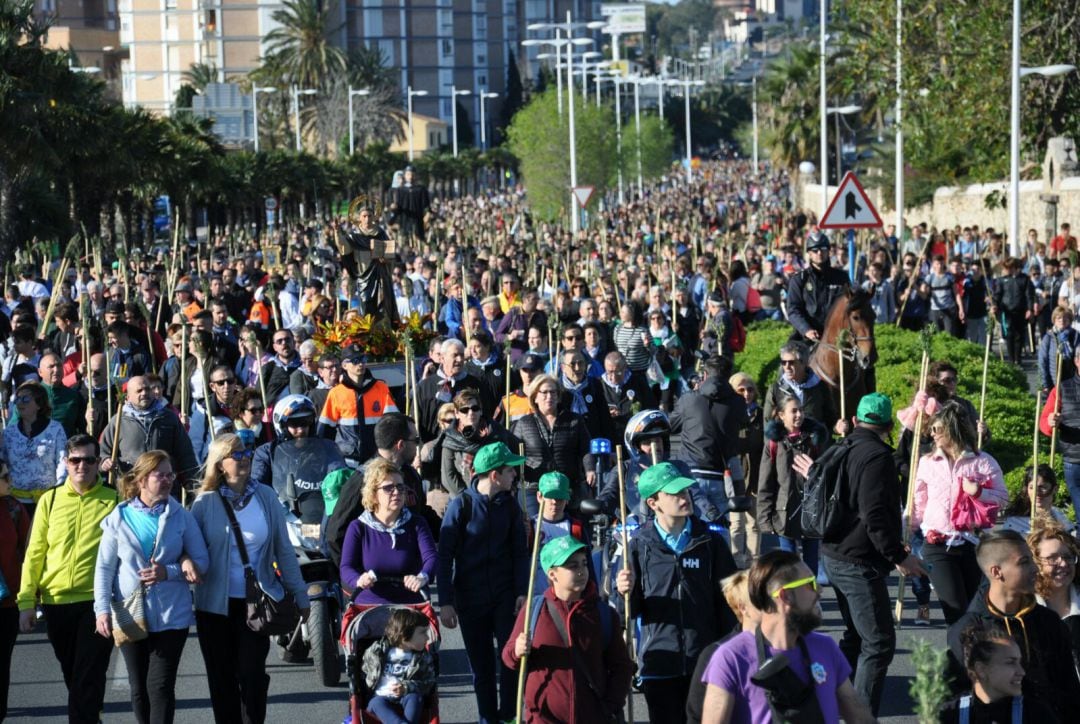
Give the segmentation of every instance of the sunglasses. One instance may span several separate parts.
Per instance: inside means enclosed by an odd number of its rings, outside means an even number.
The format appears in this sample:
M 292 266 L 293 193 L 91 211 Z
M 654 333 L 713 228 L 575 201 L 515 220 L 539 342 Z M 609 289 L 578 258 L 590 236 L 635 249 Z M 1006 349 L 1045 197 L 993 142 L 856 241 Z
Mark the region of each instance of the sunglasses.
M 403 493 L 407 487 L 403 484 L 391 484 L 387 485 L 379 486 L 378 490 L 388 495 L 392 495 L 395 493 Z
M 457 408 L 459 413 L 466 414 L 472 412 L 479 412 L 483 409 L 479 406 L 475 405 L 473 406 L 469 406 Z
M 579 335 L 568 335 L 563 337 L 563 341 L 580 341 L 583 337 Z
M 247 460 L 251 460 L 254 456 L 254 451 L 250 450 L 240 450 L 230 453 L 229 457 L 233 460 L 239 462 Z
M 449 425 L 454 424 L 455 420 L 456 419 L 452 418 L 448 417 L 449 418 L 444 418 L 439 421 L 443 424 Z
M 216 385 L 225 385 L 236 384 L 236 378 L 225 378 L 227 379 L 211 380 L 209 384 Z
M 290 338 L 281 338 L 273 340 L 274 345 L 283 344 L 291 344 L 293 340 Z
M 818 591 L 818 586 L 816 576 L 812 576 L 796 580 L 782 586 L 771 594 L 774 598 L 778 598 L 782 590 L 793 590 L 805 585 L 810 585 L 814 591 Z
M 794 366 L 797 362 L 797 360 L 787 360 L 781 359 L 780 361 L 780 365 L 783 366 Z
M 244 411 L 248 413 L 255 414 L 262 414 L 265 412 L 265 408 L 261 407 L 255 407 L 253 408 L 246 408 Z
M 95 456 L 88 456 L 82 457 L 74 456 L 70 456 L 66 459 L 71 465 L 76 466 L 80 464 L 93 465 L 98 463 L 99 458 Z
M 30 395 L 20 395 L 15 398 L 15 402 L 18 404 L 25 404 L 32 401 L 33 397 Z
M 365 358 L 361 356 L 362 357 L 352 357 L 343 359 L 343 364 L 359 365 L 365 363 Z

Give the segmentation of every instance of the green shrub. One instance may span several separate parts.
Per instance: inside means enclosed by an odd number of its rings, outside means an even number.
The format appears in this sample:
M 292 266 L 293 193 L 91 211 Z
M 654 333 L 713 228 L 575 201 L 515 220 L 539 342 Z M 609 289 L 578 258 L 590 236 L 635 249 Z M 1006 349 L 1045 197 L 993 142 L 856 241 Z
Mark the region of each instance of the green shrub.
M 993 436 L 985 448 L 1001 465 L 1011 495 L 1021 486 L 1024 467 L 1031 464 L 1035 403 L 1030 393 L 1026 377 L 1022 370 L 991 355 L 987 377 L 987 394 L 984 418 Z M 917 386 L 921 355 L 919 335 L 890 325 L 877 325 L 876 340 L 879 359 L 876 365 L 877 390 L 892 398 L 895 411 L 910 405 Z M 782 322 L 765 322 L 749 326 L 746 349 L 735 357 L 735 369 L 749 373 L 763 391 L 778 378 L 778 350 L 788 339 L 792 327 Z M 947 360 L 958 369 L 958 394 L 970 400 L 978 410 L 981 387 L 983 348 L 945 334 L 935 334 L 932 338 L 932 360 Z M 1049 451 L 1049 439 L 1042 437 L 1039 460 L 1045 462 Z M 1055 466 L 1062 481 L 1060 456 L 1056 456 Z M 1060 501 L 1066 502 L 1068 497 L 1062 484 Z

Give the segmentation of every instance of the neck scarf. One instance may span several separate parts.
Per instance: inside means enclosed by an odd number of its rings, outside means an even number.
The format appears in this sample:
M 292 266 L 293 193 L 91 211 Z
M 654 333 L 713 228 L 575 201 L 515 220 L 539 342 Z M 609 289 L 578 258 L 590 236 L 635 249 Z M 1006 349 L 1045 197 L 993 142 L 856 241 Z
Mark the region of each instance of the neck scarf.
M 244 489 L 241 493 L 237 494 L 226 484 L 222 484 L 219 488 L 219 492 L 224 499 L 232 505 L 233 509 L 238 511 L 243 509 L 249 503 L 255 492 L 259 483 L 253 479 L 249 479 Z
M 158 503 L 152 506 L 148 506 L 141 500 L 139 496 L 135 496 L 128 502 L 133 510 L 153 516 L 159 516 L 164 513 L 167 506 L 167 501 Z
M 439 393 L 437 395 L 437 399 L 442 402 L 449 402 L 452 400 L 457 384 L 466 378 L 467 373 L 464 369 L 452 378 L 447 376 L 440 366 L 436 371 L 437 376 L 442 382 Z
M 588 412 L 588 406 L 584 398 L 583 391 L 588 382 L 587 376 L 579 383 L 575 385 L 563 374 L 561 377 L 561 384 L 572 396 L 571 410 L 574 414 L 581 415 L 586 415 Z
M 145 422 L 149 418 L 155 415 L 166 407 L 164 399 L 157 399 L 148 406 L 144 411 L 137 408 L 130 402 L 125 402 L 123 406 L 123 412 L 141 422 Z
M 390 535 L 392 544 L 392 548 L 396 548 L 396 536 L 405 534 L 405 526 L 411 518 L 411 514 L 408 508 L 403 508 L 401 513 L 391 526 L 393 527 L 388 527 L 384 524 L 370 511 L 365 510 L 359 518 L 360 522 L 365 525 L 376 531 Z

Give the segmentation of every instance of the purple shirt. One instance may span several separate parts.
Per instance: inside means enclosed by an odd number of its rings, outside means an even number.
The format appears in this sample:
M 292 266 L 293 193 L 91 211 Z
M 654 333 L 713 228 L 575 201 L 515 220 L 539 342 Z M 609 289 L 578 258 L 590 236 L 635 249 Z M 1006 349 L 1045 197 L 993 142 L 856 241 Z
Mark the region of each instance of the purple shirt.
M 754 632 L 742 632 L 718 648 L 711 658 L 702 678 L 702 682 L 722 688 L 734 696 L 735 702 L 731 720 L 732 724 L 766 724 L 773 721 L 764 690 L 751 683 L 751 677 L 759 668 Z M 836 694 L 837 688 L 851 675 L 851 668 L 835 642 L 828 636 L 813 632 L 804 637 L 811 660 L 811 665 L 817 685 L 816 692 L 824 722 L 828 724 L 837 724 L 840 720 Z M 812 672 L 804 660 L 800 647 L 781 651 L 766 645 L 766 656 L 783 653 L 789 658 L 791 667 L 800 680 L 807 681 Z
M 378 577 L 387 576 L 401 577 L 425 573 L 432 582 L 437 569 L 437 549 L 429 527 L 425 520 L 413 515 L 403 527 L 403 532 L 395 536 L 372 528 L 358 519 L 350 522 L 342 548 L 340 573 L 343 586 L 349 590 L 353 590 L 360 575 L 367 571 L 374 571 Z M 419 603 L 424 600 L 420 593 L 413 593 L 399 584 L 391 584 L 377 581 L 375 585 L 360 592 L 354 601 L 361 604 Z

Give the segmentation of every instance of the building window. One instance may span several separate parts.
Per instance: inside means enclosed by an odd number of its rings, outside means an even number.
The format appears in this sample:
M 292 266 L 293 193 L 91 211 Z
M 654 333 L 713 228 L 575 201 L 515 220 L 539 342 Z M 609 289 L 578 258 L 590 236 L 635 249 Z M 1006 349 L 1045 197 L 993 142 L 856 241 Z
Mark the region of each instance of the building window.
M 165 0 L 165 10 L 177 10 L 177 0 Z
M 443 39 L 441 45 L 443 58 L 449 58 L 453 56 L 453 41 L 449 39 Z

